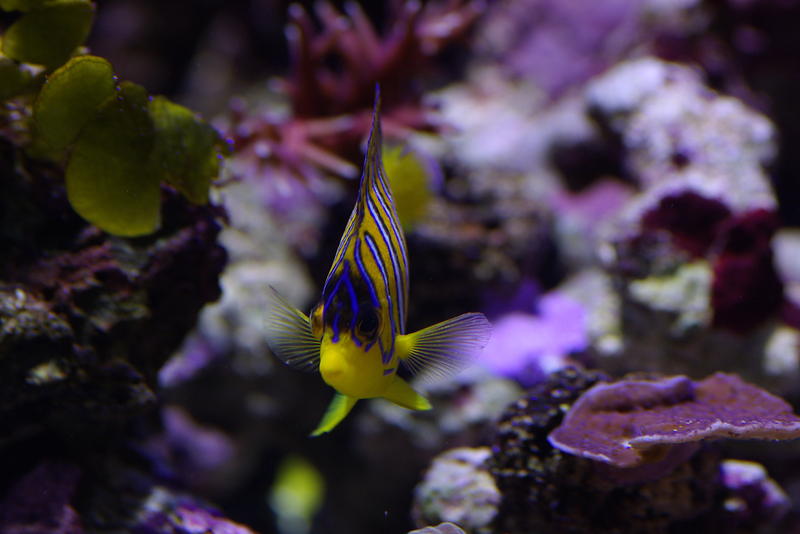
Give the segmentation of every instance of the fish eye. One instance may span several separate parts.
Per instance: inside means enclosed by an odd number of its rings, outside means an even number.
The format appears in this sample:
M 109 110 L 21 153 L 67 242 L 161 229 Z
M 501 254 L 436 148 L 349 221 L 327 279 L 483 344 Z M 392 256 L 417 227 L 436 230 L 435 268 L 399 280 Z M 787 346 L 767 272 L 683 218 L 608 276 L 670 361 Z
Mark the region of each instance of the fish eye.
M 365 338 L 374 338 L 377 332 L 379 325 L 379 317 L 375 310 L 369 308 L 365 308 L 360 311 L 356 325 L 359 336 Z

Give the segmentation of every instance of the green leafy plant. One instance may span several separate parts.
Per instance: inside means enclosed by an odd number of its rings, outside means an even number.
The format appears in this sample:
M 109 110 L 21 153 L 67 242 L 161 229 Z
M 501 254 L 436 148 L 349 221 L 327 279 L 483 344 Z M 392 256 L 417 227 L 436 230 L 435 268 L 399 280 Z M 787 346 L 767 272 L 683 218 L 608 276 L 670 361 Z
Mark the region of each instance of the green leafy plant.
M 208 202 L 210 183 L 218 175 L 225 144 L 217 132 L 188 109 L 160 96 L 150 97 L 142 87 L 128 81 L 118 82 L 110 62 L 100 57 L 79 54 L 93 17 L 94 5 L 84 0 L 0 0 L 0 9 L 24 11 L 2 36 L 0 63 L 0 99 L 25 98 L 31 102 L 30 143 L 26 148 L 30 156 L 52 160 L 64 165 L 67 196 L 74 209 L 85 219 L 110 233 L 125 236 L 145 235 L 156 230 L 160 223 L 161 184 L 171 185 L 193 203 L 202 204 Z

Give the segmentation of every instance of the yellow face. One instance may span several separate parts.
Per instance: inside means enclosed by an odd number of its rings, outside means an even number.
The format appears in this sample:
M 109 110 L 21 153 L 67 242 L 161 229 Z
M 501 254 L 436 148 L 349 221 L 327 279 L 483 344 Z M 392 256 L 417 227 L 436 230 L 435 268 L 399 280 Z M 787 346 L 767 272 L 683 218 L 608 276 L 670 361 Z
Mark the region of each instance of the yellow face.
M 371 398 L 381 396 L 391 382 L 395 375 L 394 371 L 386 374 L 379 347 L 376 343 L 365 352 L 363 347 L 356 344 L 347 332 L 341 332 L 336 343 L 332 339 L 332 332 L 326 331 L 322 339 L 321 348 L 320 372 L 325 382 L 341 393 L 355 398 Z

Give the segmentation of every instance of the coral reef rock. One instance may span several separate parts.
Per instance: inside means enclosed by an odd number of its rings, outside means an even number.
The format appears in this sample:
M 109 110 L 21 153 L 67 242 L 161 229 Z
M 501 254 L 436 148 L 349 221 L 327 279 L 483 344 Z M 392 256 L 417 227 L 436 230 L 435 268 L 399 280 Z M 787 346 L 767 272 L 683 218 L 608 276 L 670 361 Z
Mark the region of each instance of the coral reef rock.
M 599 373 L 567 369 L 552 375 L 550 379 L 532 388 L 525 397 L 511 406 L 500 421 L 489 464 L 503 498 L 494 527 L 500 531 L 516 534 L 535 532 L 562 533 L 661 533 L 677 528 L 693 528 L 711 511 L 719 490 L 719 461 L 714 453 L 703 450 L 659 473 L 638 473 L 639 477 L 627 478 L 614 477 L 605 464 L 567 454 L 551 446 L 547 438 L 548 434 L 560 424 L 565 414 L 582 393 L 605 377 Z
M 488 447 L 480 448 L 458 448 L 447 451 L 436 458 L 422 481 L 415 490 L 415 502 L 413 513 L 417 525 L 423 525 L 441 521 L 451 521 L 475 534 L 488 534 L 492 532 L 489 526 L 497 513 L 500 495 L 494 481 L 487 468 L 486 462 L 492 453 Z

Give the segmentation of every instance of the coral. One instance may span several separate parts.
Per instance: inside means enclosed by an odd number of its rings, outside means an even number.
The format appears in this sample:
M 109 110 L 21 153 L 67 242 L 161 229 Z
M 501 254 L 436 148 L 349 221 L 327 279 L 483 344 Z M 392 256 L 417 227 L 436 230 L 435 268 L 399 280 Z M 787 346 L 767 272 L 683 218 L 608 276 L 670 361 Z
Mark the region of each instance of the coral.
M 5 346 L 13 357 L 2 358 L 3 404 L 0 416 L 10 433 L 33 426 L 71 428 L 70 435 L 88 441 L 105 434 L 106 425 L 119 426 L 130 416 L 152 406 L 155 399 L 156 372 L 193 325 L 201 306 L 219 296 L 218 276 L 225 261 L 225 252 L 215 241 L 220 228 L 215 208 L 190 206 L 176 195 L 166 193 L 164 226 L 158 234 L 135 242 L 113 237 L 85 224 L 70 208 L 53 167 L 31 165 L 31 175 L 14 174 L 3 183 L 3 199 L 18 222 L 0 230 L 4 252 L 0 260 L 0 280 L 7 291 L 4 303 L 16 320 L 5 323 Z
M 584 266 L 595 266 L 597 262 L 597 251 L 606 234 L 606 228 L 635 194 L 633 188 L 619 181 L 602 178 L 578 192 L 563 191 L 555 194 L 550 203 L 553 211 L 559 215 L 554 222 L 555 236 L 559 252 L 565 264 L 577 270 Z M 574 175 L 574 172 L 564 172 L 565 176 Z
M 694 257 L 704 257 L 717 238 L 720 224 L 731 216 L 730 210 L 719 200 L 702 196 L 692 191 L 680 193 L 663 197 L 656 206 L 645 213 L 641 219 L 643 230 L 663 230 L 669 232 L 676 246 L 686 251 Z
M 346 5 L 347 16 L 342 16 L 327 0 L 316 5 L 316 13 L 322 25 L 322 31 L 315 33 L 312 18 L 298 5 L 291 6 L 289 14 L 291 23 L 288 33 L 292 66 L 287 88 L 297 117 L 338 115 L 370 107 L 376 82 L 383 87 L 383 97 L 391 108 L 393 103 L 402 104 L 419 97 L 417 82 L 424 71 L 424 64 L 447 44 L 462 37 L 482 10 L 482 2 L 473 0 L 445 2 L 394 2 L 394 13 L 387 17 L 388 27 L 380 37 L 358 3 L 352 2 Z M 327 67 L 330 56 L 337 56 L 342 67 L 338 73 Z
M 429 526 L 411 531 L 407 534 L 466 534 L 459 526 L 449 522 L 445 522 L 435 526 Z
M 529 312 L 535 304 L 535 299 L 531 299 L 522 306 L 517 294 L 527 297 L 526 284 L 532 280 L 546 278 L 554 268 L 552 254 L 552 220 L 541 206 L 528 204 L 520 199 L 492 203 L 458 202 L 434 198 L 431 204 L 430 216 L 416 226 L 414 232 L 407 236 L 410 261 L 414 271 L 426 272 L 426 276 L 413 279 L 415 298 L 410 301 L 409 314 L 411 330 L 470 309 L 483 309 L 495 316 L 521 309 Z M 465 287 L 481 286 L 483 291 L 469 292 Z
M 768 474 L 762 465 L 754 462 L 738 460 L 724 460 L 721 466 L 723 483 L 726 489 L 724 505 L 725 510 L 729 516 L 728 521 L 741 529 L 750 529 L 754 530 L 765 525 L 774 525 L 787 513 L 791 505 L 790 499 L 784 491 Z
M 129 527 L 132 534 L 162 534 L 166 532 L 172 534 L 194 534 L 198 532 L 211 532 L 223 534 L 255 534 L 252 530 L 240 524 L 234 522 L 222 516 L 214 510 L 199 503 L 191 497 L 175 495 L 161 488 L 156 487 L 145 504 L 138 521 Z
M 571 356 L 587 349 L 589 340 L 587 335 L 585 310 L 579 303 L 564 295 L 554 292 L 543 296 L 538 302 L 536 315 L 527 313 L 515 312 L 505 315 L 494 321 L 492 336 L 484 350 L 479 363 L 494 373 L 517 380 L 525 386 L 529 386 L 543 379 L 550 373 L 575 363 Z
M 83 534 L 84 530 L 80 517 L 72 502 L 77 492 L 81 473 L 78 467 L 69 463 L 45 460 L 14 482 L 0 504 L 0 531 L 6 534 L 32 534 L 36 533 L 59 534 Z
M 220 473 L 225 465 L 231 462 L 232 456 L 236 454 L 236 445 L 230 437 L 218 430 L 204 427 L 198 424 L 181 408 L 174 406 L 165 406 L 161 413 L 164 432 L 163 438 L 172 458 L 170 463 L 175 472 L 184 474 L 181 479 L 188 487 L 201 490 L 214 485 L 209 481 L 213 479 L 215 474 Z
M 765 167 L 772 161 L 775 151 L 775 133 L 773 123 L 734 98 L 716 94 L 703 84 L 699 73 L 687 67 L 668 63 L 652 58 L 641 58 L 618 65 L 589 84 L 585 92 L 586 106 L 601 127 L 617 135 L 622 144 L 624 161 L 628 174 L 641 186 L 642 192 L 625 210 L 625 221 L 638 222 L 644 212 L 655 208 L 664 197 L 691 192 L 722 203 L 735 214 L 756 209 L 774 209 L 776 204 Z
M 20 10 L 24 12 L 3 32 L 2 47 L 6 78 L 0 91 L 5 98 L 18 98 L 31 116 L 31 121 L 17 123 L 27 130 L 23 145 L 30 156 L 63 164 L 68 199 L 73 208 L 89 222 L 114 235 L 139 236 L 154 232 L 160 225 L 160 185 L 162 180 L 197 204 L 207 204 L 210 181 L 217 176 L 223 144 L 217 132 L 187 109 L 162 97 L 150 98 L 144 88 L 128 81 L 119 82 L 109 62 L 102 58 L 85 54 L 85 50 L 78 48 L 90 32 L 95 8 L 89 0 L 71 0 L 57 3 L 27 2 L 9 2 L 0 6 L 2 10 Z M 16 72 L 9 59 L 20 63 Z
M 583 393 L 567 414 L 562 423 L 549 434 L 548 442 L 562 451 L 626 468 L 638 466 L 663 456 L 667 447 L 677 444 L 695 443 L 701 440 L 726 437 L 742 439 L 791 439 L 800 437 L 800 418 L 794 414 L 789 404 L 759 388 L 744 382 L 736 375 L 718 373 L 696 383 L 683 376 L 650 381 L 623 380 L 609 384 L 598 384 Z
M 776 315 L 783 303 L 783 287 L 773 264 L 771 240 L 779 224 L 774 211 L 754 210 L 734 216 L 721 202 L 691 192 L 663 197 L 658 207 L 644 214 L 642 224 L 645 231 L 662 230 L 669 232 L 675 246 L 688 252 L 694 257 L 707 258 L 713 271 L 713 281 L 710 288 L 700 292 L 709 294 L 709 305 L 712 312 L 711 325 L 741 333 L 750 331 Z
M 548 434 L 560 424 L 565 414 L 582 393 L 604 378 L 602 374 L 569 369 L 553 374 L 549 380 L 534 387 L 520 400 L 509 408 L 500 421 L 490 463 L 490 469 L 503 496 L 495 528 L 508 533 L 538 532 L 568 533 L 595 532 L 666 532 L 671 528 L 688 528 L 710 511 L 718 491 L 718 461 L 713 453 L 702 451 L 674 465 L 666 474 L 663 470 L 655 476 L 628 480 L 613 478 L 601 463 L 566 454 L 552 447 L 547 439 Z
M 776 152 L 775 127 L 767 118 L 748 108 L 743 102 L 714 92 L 706 85 L 699 71 L 649 57 L 623 62 L 588 84 L 584 94 L 586 109 L 610 144 L 616 144 L 625 176 L 635 182 L 638 189 L 601 236 L 598 256 L 619 299 L 619 342 L 614 349 L 598 351 L 600 365 L 618 373 L 636 369 L 703 376 L 724 367 L 756 382 L 785 389 L 791 380 L 785 380 L 768 367 L 765 347 L 782 320 L 791 320 L 793 307 L 774 264 L 772 246 L 777 227 L 776 202 L 767 170 Z
M 316 252 L 307 245 L 321 240 L 318 232 L 327 206 L 340 199 L 342 186 L 331 180 L 332 176 L 357 178 L 361 156 L 360 145 L 368 131 L 376 83 L 381 86 L 383 128 L 388 139 L 407 141 L 413 130 L 434 130 L 439 126 L 421 100 L 421 89 L 427 67 L 446 45 L 462 38 L 480 12 L 480 1 L 452 2 L 397 2 L 381 37 L 356 1 L 346 4 L 346 15 L 341 14 L 328 2 L 317 3 L 315 12 L 323 28 L 317 33 L 311 16 L 298 4 L 290 6 L 288 34 L 292 71 L 281 86 L 287 97 L 283 107 L 275 102 L 251 111 L 239 100 L 234 105 L 223 129 L 233 144 L 232 175 L 237 179 L 254 182 L 265 205 L 290 233 L 291 243 L 309 256 Z M 342 68 L 330 69 L 331 61 L 335 61 Z M 286 209 L 289 204 L 293 207 L 290 214 Z
M 670 328 L 671 333 L 677 336 L 708 326 L 711 321 L 710 297 L 713 274 L 707 263 L 702 261 L 696 261 L 679 265 L 674 272 L 662 275 L 656 275 L 630 281 L 628 298 L 658 311 L 670 314 L 673 318 Z
M 500 494 L 486 466 L 486 461 L 492 453 L 488 447 L 481 448 L 458 448 L 450 450 L 436 457 L 421 483 L 415 488 L 415 503 L 413 511 L 416 523 L 421 526 L 442 521 L 451 521 L 471 532 L 478 534 L 491 532 L 490 525 L 496 514 L 500 499 Z
M 56 3 L 32 2 L 8 2 L 0 5 L 0 11 L 24 11 L 11 25 L 4 29 L 2 48 L 3 55 L 17 61 L 43 65 L 52 70 L 65 62 L 85 40 L 89 33 L 94 16 L 95 6 L 87 0 L 75 0 L 68 2 Z
M 199 532 L 211 532 L 229 534 L 253 534 L 252 530 L 227 518 L 213 506 L 200 499 L 174 489 L 161 483 L 141 468 L 147 466 L 141 457 L 137 462 L 125 463 L 112 456 L 100 456 L 89 466 L 85 466 L 83 471 L 81 499 L 76 508 L 87 531 L 94 532 L 116 530 L 138 534 L 195 534 Z
M 755 210 L 726 221 L 721 227 L 717 253 L 713 259 L 714 281 L 711 290 L 711 304 L 713 311 L 713 325 L 739 332 L 746 332 L 778 314 L 783 303 L 783 285 L 774 267 L 771 240 L 778 227 L 777 217 L 773 211 Z
M 402 450 L 413 451 L 420 457 L 428 457 L 437 453 L 447 446 L 466 446 L 488 443 L 492 433 L 493 426 L 503 409 L 519 395 L 521 388 L 513 381 L 495 377 L 476 365 L 448 379 L 429 382 L 414 382 L 415 387 L 438 407 L 434 412 L 413 412 L 385 403 L 374 403 L 359 424 L 359 433 L 386 444 L 382 447 L 364 449 L 363 454 L 377 464 L 385 463 L 386 459 Z
M 704 30 L 709 24 L 708 7 L 698 0 L 688 0 L 679 2 L 616 0 L 599 3 L 583 0 L 564 2 L 549 0 L 496 1 L 492 9 L 479 25 L 475 48 L 482 59 L 496 62 L 510 75 L 528 80 L 543 90 L 552 99 L 562 97 L 618 62 L 643 51 L 668 49 L 663 43 L 687 38 Z

